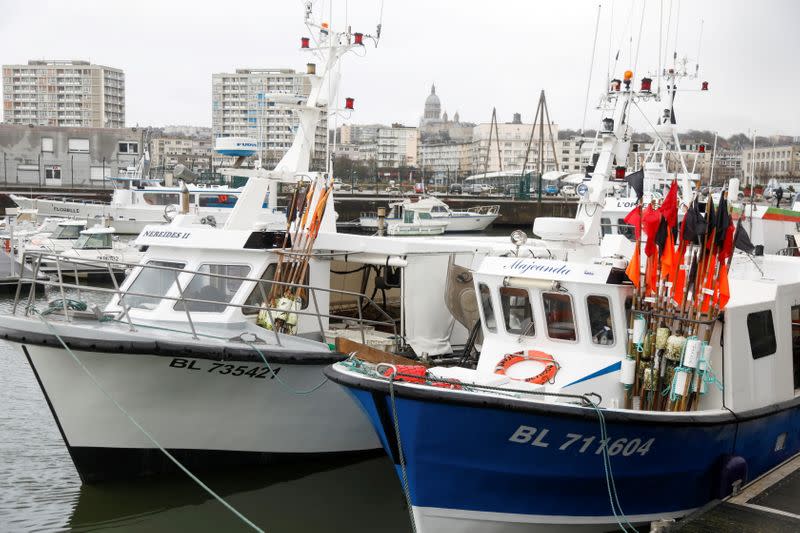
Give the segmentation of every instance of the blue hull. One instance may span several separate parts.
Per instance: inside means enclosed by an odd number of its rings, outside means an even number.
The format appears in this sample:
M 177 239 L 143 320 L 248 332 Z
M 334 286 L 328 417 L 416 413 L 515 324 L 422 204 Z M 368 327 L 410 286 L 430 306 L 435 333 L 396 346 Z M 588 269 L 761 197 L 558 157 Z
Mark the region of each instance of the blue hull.
M 383 383 L 341 374 L 332 369 L 325 373 L 348 388 L 367 414 L 401 475 L 393 415 L 396 409 L 407 470 L 411 499 L 415 507 L 553 517 L 598 518 L 613 516 L 603 464 L 603 454 L 598 417 L 593 409 L 567 406 L 553 407 L 541 404 L 536 408 L 488 405 L 485 399 L 455 399 L 446 392 L 395 385 L 394 407 Z M 800 451 L 800 412 L 795 403 L 738 422 L 732 415 L 692 416 L 666 414 L 658 421 L 642 413 L 605 412 L 608 438 L 607 446 L 620 505 L 627 516 L 651 517 L 680 514 L 730 493 L 732 481 L 743 476 L 741 457 L 745 460 L 750 480 Z

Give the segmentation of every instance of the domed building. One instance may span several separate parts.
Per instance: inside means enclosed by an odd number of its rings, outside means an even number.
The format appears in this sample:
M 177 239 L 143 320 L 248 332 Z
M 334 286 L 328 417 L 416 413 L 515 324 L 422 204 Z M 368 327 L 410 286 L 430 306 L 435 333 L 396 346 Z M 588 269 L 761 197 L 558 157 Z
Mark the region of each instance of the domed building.
M 422 123 L 424 124 L 428 122 L 435 122 L 440 120 L 441 110 L 441 102 L 435 91 L 435 84 L 432 84 L 431 91 L 425 102 Z

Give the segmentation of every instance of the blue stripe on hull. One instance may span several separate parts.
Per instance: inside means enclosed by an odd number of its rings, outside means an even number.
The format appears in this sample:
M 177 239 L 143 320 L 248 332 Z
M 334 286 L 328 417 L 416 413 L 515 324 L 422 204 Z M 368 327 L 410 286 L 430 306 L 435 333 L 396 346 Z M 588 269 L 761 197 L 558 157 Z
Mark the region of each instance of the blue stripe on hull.
M 611 512 L 599 445 L 600 430 L 598 421 L 409 399 L 397 397 L 396 404 L 413 505 L 424 507 L 554 516 L 609 516 Z M 719 496 L 722 465 L 730 455 L 742 455 L 748 462 L 750 480 L 798 451 L 798 409 L 792 409 L 739 424 L 738 436 L 736 423 L 701 425 L 608 423 L 609 447 L 614 478 L 623 511 L 629 515 L 668 513 L 699 507 Z M 349 389 L 366 411 L 399 471 L 390 399 L 385 394 Z M 788 431 L 784 450 L 774 451 L 776 436 Z

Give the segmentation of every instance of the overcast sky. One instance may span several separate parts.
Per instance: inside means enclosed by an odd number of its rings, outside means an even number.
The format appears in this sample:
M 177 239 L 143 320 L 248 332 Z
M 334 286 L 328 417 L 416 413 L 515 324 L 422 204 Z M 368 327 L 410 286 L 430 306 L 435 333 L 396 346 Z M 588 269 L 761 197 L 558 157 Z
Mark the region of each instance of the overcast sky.
M 435 82 L 444 109 L 452 116 L 456 110 L 464 121 L 487 122 L 496 106 L 500 121 L 509 121 L 513 112 L 521 112 L 525 121 L 531 121 L 541 88 L 546 92 L 551 118 L 563 128 L 581 127 L 598 2 L 589 0 L 486 1 L 384 0 L 382 37 L 378 49 L 370 48 L 365 58 L 348 57 L 344 64 L 342 95 L 356 98 L 356 110 L 348 121 L 417 124 L 431 84 Z M 24 63 L 31 59 L 82 59 L 123 69 L 126 75 L 127 125 L 211 124 L 211 74 L 247 67 L 303 68 L 308 58 L 298 51 L 299 38 L 307 33 L 302 21 L 303 3 L 299 0 L 226 1 L 140 0 L 132 2 L 73 0 L 68 1 L 0 0 L 0 63 Z M 761 134 L 800 134 L 800 110 L 796 96 L 800 88 L 800 2 L 793 0 L 663 0 L 665 32 L 671 6 L 669 57 L 674 49 L 677 19 L 677 54 L 689 57 L 693 69 L 700 42 L 700 79 L 684 82 L 681 89 L 699 89 L 701 79 L 710 81 L 710 93 L 688 92 L 679 96 L 676 114 L 683 128 L 718 130 L 723 135 L 755 129 Z M 611 76 L 633 67 L 640 26 L 642 34 L 635 79 L 658 68 L 659 1 L 603 0 L 587 126 L 594 129 L 600 119 L 593 106 L 604 87 L 609 64 L 609 40 L 613 55 L 620 48 L 620 60 Z M 347 20 L 355 30 L 371 34 L 379 20 L 381 1 L 334 2 L 333 28 Z M 317 1 L 315 7 L 329 13 L 328 2 Z M 648 108 L 651 118 L 657 114 L 655 103 Z M 640 25 L 643 4 L 644 24 Z

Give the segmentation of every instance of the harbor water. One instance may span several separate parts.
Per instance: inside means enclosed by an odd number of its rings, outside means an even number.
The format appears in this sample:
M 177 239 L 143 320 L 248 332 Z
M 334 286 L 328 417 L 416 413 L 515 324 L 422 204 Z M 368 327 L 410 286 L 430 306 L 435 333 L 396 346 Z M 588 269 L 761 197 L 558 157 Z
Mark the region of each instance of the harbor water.
M 34 375 L 21 352 L 13 345 L 0 340 L 0 532 L 62 531 L 101 532 L 248 531 L 248 527 L 188 477 L 180 475 L 132 482 L 82 485 Z M 389 459 L 382 454 L 356 458 L 311 460 L 302 463 L 197 474 L 202 481 L 264 531 L 297 532 L 336 531 L 372 531 L 403 532 L 411 530 L 402 491 Z M 12 299 L 5 295 L 0 302 L 0 312 L 9 313 Z M 39 302 L 56 298 L 56 294 L 49 294 Z

